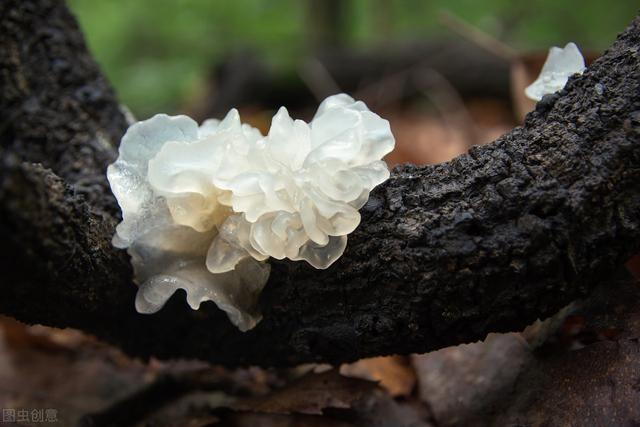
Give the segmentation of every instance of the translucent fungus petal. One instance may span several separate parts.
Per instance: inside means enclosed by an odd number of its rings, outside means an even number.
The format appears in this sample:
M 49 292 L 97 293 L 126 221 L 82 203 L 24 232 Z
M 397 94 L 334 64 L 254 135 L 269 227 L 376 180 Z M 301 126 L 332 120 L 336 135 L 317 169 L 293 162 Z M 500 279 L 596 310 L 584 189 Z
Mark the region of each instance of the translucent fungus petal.
M 297 259 L 306 261 L 314 267 L 318 269 L 325 269 L 332 265 L 344 252 L 347 244 L 347 236 L 333 236 L 328 239 L 327 245 L 319 245 L 314 242 L 310 241 L 301 247 L 300 253 Z
M 538 78 L 529 86 L 525 90 L 526 96 L 533 100 L 538 101 L 542 99 L 544 95 L 554 93 L 564 88 L 570 76 L 577 73 L 580 74 L 585 70 L 585 64 L 584 59 L 578 48 L 574 43 L 570 42 L 563 48 L 554 47 L 550 48 L 549 53 Z
M 238 265 L 236 270 L 220 274 L 213 274 L 206 269 L 203 263 L 196 261 L 181 265 L 179 268 L 160 275 L 154 276 L 140 285 L 135 302 L 137 311 L 141 313 L 154 313 L 160 310 L 177 289 L 182 289 L 186 291 L 188 303 L 192 309 L 198 309 L 203 301 L 212 301 L 222 310 L 226 312 L 231 322 L 242 331 L 246 331 L 254 327 L 260 321 L 261 316 L 257 309 L 258 298 L 268 277 L 270 268 L 268 264 L 259 263 L 252 259 L 246 258 Z

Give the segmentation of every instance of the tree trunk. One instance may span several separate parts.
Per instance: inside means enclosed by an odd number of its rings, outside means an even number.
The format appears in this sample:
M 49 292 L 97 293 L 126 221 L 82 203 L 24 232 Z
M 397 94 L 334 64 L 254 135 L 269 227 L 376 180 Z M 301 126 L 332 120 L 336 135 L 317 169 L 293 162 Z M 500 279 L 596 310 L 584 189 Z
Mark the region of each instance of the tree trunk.
M 483 338 L 487 332 L 518 330 L 537 318 L 548 316 L 569 302 L 585 295 L 640 248 L 640 18 L 636 18 L 611 48 L 580 77 L 574 77 L 560 94 L 545 98 L 527 118 L 526 123 L 487 146 L 477 147 L 447 163 L 428 167 L 403 166 L 395 169 L 387 182 L 375 190 L 362 210 L 363 222 L 350 237 L 345 255 L 328 270 L 316 270 L 302 262 L 272 261 L 272 274 L 259 303 L 265 319 L 254 329 L 244 334 L 230 324 L 225 314 L 208 301 L 197 311 L 190 310 L 180 290 L 159 313 L 144 316 L 134 311 L 135 288 L 127 255 L 109 244 L 119 211 L 106 183 L 105 168 L 116 156 L 116 145 L 126 126 L 113 93 L 87 51 L 76 23 L 60 0 L 4 0 L 0 5 L 0 84 L 1 114 L 0 225 L 2 272 L 0 311 L 25 322 L 82 329 L 139 356 L 192 357 L 227 364 L 287 365 L 313 361 L 342 362 L 373 355 L 419 352 Z

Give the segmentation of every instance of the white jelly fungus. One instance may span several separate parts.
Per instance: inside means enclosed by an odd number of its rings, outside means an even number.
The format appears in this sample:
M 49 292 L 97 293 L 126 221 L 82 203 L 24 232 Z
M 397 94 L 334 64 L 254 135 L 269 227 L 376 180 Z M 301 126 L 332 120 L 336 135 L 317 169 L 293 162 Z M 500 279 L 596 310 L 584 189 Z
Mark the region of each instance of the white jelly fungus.
M 525 89 L 525 93 L 528 98 L 536 101 L 540 101 L 544 95 L 554 93 L 565 87 L 569 77 L 576 73 L 581 74 L 585 68 L 585 61 L 577 46 L 572 41 L 563 48 L 555 47 L 550 48 L 549 53 L 538 78 L 529 86 Z
M 360 223 L 359 209 L 366 203 L 370 191 L 390 176 L 382 157 L 394 148 L 394 139 L 388 122 L 369 110 L 364 103 L 340 93 L 322 102 L 311 123 L 291 119 L 284 106 L 274 115 L 268 135 L 264 136 L 256 129 L 241 123 L 238 111 L 233 108 L 222 121 L 208 119 L 200 126 L 189 117 L 159 114 L 147 120 L 133 124 L 122 139 L 117 161 L 108 167 L 107 176 L 122 211 L 123 220 L 117 227 L 113 242 L 118 248 L 128 248 L 139 287 L 135 306 L 140 313 L 157 312 L 177 289 L 185 289 L 189 306 L 196 310 L 203 301 L 212 300 L 239 329 L 245 331 L 255 326 L 261 317 L 256 308 L 257 299 L 269 276 L 268 258 L 302 260 L 319 269 L 327 268 L 343 254 L 348 236 Z

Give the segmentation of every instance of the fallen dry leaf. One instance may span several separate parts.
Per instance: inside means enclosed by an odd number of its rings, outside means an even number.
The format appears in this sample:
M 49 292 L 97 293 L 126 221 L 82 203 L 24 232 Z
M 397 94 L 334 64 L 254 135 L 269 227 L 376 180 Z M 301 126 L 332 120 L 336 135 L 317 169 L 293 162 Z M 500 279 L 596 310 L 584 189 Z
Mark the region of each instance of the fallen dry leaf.
M 610 279 L 587 300 L 567 308 L 548 321 L 538 322 L 527 329 L 528 344 L 520 334 L 490 334 L 485 342 L 449 348 L 413 358 L 418 373 L 420 397 L 428 404 L 434 423 L 440 426 L 543 426 L 640 425 L 640 283 L 625 277 Z M 581 346 L 567 345 L 579 341 Z
M 489 334 L 485 341 L 448 348 L 422 355 L 414 355 L 413 360 L 418 376 L 420 398 L 427 403 L 439 425 L 465 425 L 466 421 L 481 416 L 486 408 L 510 393 L 512 387 L 523 367 L 527 365 L 531 356 L 530 347 L 520 334 L 512 333 L 508 334 Z
M 310 373 L 283 388 L 265 396 L 242 399 L 232 405 L 233 410 L 277 414 L 289 414 L 293 413 L 310 414 L 322 414 L 325 408 L 350 408 L 352 404 L 374 389 L 376 384 L 368 381 L 342 376 L 335 369 L 318 374 Z
M 399 402 L 394 399 L 385 391 L 376 387 L 371 387 L 371 383 L 366 383 L 364 391 L 358 390 L 358 397 L 352 400 L 347 408 L 342 405 L 338 408 L 334 406 L 325 408 L 322 415 L 298 414 L 300 413 L 284 414 L 262 413 L 254 407 L 255 412 L 227 412 L 220 414 L 221 426 L 256 427 L 314 427 L 318 426 L 337 427 L 434 427 L 430 421 L 431 415 L 427 408 L 418 401 L 410 400 Z M 339 377 L 336 371 L 319 375 L 331 374 L 331 378 L 326 382 L 318 378 L 313 378 L 314 388 L 318 386 L 325 391 L 335 390 L 335 380 Z M 275 401 L 282 394 L 268 396 Z M 340 394 L 346 390 L 339 386 Z M 340 384 L 344 379 L 336 381 Z M 295 388 L 300 389 L 299 383 Z
M 619 332 L 614 336 L 615 341 L 601 340 L 586 344 L 580 350 L 570 351 L 559 345 L 551 345 L 549 349 L 542 348 L 533 363 L 523 373 L 514 385 L 512 398 L 501 402 L 504 409 L 496 412 L 495 419 L 490 421 L 493 425 L 572 426 L 625 426 L 640 425 L 640 286 L 637 281 L 617 285 L 613 283 L 590 299 L 592 304 L 582 309 L 589 325 L 600 330 L 614 329 Z
M 390 396 L 409 396 L 415 387 L 416 381 L 416 374 L 412 366 L 406 357 L 398 356 L 386 356 L 363 359 L 350 364 L 344 364 L 340 366 L 340 373 L 345 376 L 373 381 L 377 381 L 382 388 L 389 392 Z
M 30 409 L 53 409 L 60 425 L 75 425 L 87 413 L 97 411 L 120 399 L 133 394 L 156 377 L 156 372 L 139 362 L 126 358 L 120 351 L 96 341 L 78 332 L 40 327 L 30 327 L 14 321 L 4 319 L 0 327 L 0 408 L 19 410 Z
M 409 399 L 401 401 L 395 400 L 384 391 L 380 389 L 376 389 L 370 395 L 355 403 L 352 409 L 356 414 L 355 422 L 358 427 L 435 427 L 431 421 L 433 417 L 426 406 L 414 399 Z
M 298 414 L 285 415 L 279 414 L 249 413 L 230 413 L 220 419 L 218 423 L 211 424 L 212 426 L 219 427 L 356 427 L 356 425 L 343 421 L 330 418 L 325 416 Z

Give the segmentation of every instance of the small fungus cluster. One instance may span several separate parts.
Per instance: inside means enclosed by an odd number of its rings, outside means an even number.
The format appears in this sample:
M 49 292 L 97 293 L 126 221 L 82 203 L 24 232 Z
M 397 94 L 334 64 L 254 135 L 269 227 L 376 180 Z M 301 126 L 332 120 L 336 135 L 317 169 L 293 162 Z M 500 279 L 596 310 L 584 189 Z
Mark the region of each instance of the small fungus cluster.
M 526 97 L 539 102 L 545 95 L 554 93 L 564 88 L 570 76 L 577 73 L 582 74 L 585 68 L 585 61 L 576 44 L 570 42 L 564 48 L 554 47 L 550 48 L 549 53 L 538 78 L 529 86 L 525 90 Z

